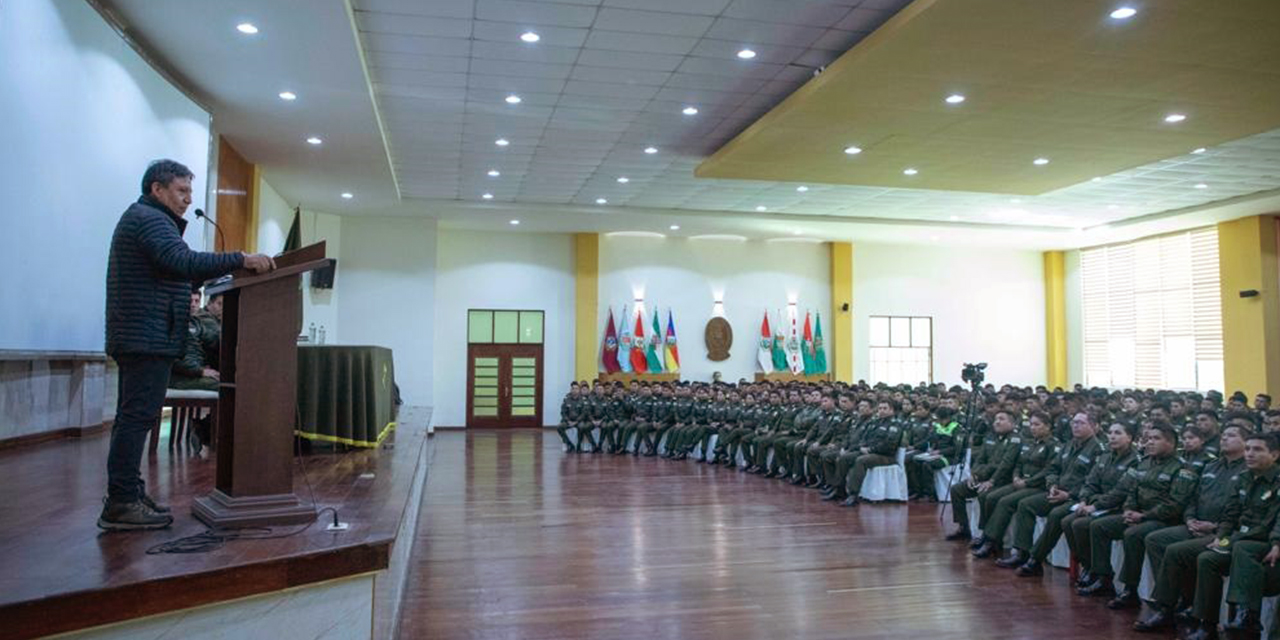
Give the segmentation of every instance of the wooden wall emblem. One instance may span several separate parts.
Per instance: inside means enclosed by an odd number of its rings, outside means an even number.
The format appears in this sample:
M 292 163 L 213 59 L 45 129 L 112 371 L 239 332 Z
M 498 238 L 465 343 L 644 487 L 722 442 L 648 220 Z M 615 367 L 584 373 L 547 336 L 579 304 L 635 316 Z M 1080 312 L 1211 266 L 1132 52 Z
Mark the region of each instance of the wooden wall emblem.
M 709 360 L 716 362 L 727 360 L 730 355 L 729 351 L 733 342 L 733 332 L 730 324 L 722 317 L 713 317 L 706 325 L 704 336 Z

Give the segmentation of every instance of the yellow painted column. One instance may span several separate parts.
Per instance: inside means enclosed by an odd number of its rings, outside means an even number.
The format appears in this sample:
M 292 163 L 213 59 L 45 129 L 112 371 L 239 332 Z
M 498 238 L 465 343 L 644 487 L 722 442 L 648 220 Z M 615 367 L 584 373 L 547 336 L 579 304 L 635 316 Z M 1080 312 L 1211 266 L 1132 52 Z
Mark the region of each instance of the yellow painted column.
M 579 233 L 574 235 L 575 311 L 575 376 L 577 380 L 594 380 L 598 374 L 599 341 L 597 334 L 597 326 L 599 263 L 599 235 L 592 233 Z
M 848 242 L 831 242 L 830 246 L 831 278 L 831 299 L 833 316 L 830 321 L 830 333 L 828 351 L 830 359 L 830 370 L 834 375 L 835 380 L 853 383 L 854 347 L 853 342 L 853 245 Z
M 1065 253 L 1061 251 L 1047 251 L 1043 253 L 1044 267 L 1044 283 L 1046 314 L 1046 386 L 1052 389 L 1056 387 L 1068 388 L 1067 342 L 1065 288 Z
M 1280 392 L 1280 270 L 1277 258 L 1277 229 L 1275 216 L 1265 215 L 1218 223 L 1223 342 L 1226 394 L 1240 390 L 1250 395 L 1265 392 L 1275 395 Z M 1247 291 L 1257 291 L 1256 295 L 1242 298 L 1240 294 Z

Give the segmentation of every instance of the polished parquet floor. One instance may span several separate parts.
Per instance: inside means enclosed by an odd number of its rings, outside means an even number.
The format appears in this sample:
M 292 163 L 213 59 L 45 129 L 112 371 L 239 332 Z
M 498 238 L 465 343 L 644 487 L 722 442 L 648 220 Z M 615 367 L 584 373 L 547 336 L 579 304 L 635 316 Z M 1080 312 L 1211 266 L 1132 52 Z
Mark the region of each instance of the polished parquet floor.
M 878 638 L 1145 638 L 1128 630 L 1135 612 L 1109 612 L 1100 600 L 1080 598 L 1068 589 L 1066 571 L 1050 570 L 1044 578 L 1020 579 L 988 562 L 972 559 L 963 544 L 943 542 L 938 504 L 884 504 L 842 509 L 820 500 L 818 492 L 724 468 L 652 458 L 562 453 L 554 431 L 438 431 L 406 590 L 401 638 L 705 639 Z

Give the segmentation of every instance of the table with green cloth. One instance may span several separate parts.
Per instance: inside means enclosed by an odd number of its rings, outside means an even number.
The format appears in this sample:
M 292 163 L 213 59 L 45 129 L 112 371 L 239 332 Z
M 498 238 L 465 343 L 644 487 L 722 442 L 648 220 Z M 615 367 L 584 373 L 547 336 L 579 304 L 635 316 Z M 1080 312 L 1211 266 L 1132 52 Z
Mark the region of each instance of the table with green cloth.
M 395 426 L 394 387 L 395 380 L 392 352 L 389 348 L 370 346 L 322 346 L 298 345 L 298 388 L 299 424 L 295 433 L 302 438 L 362 447 L 376 447 Z

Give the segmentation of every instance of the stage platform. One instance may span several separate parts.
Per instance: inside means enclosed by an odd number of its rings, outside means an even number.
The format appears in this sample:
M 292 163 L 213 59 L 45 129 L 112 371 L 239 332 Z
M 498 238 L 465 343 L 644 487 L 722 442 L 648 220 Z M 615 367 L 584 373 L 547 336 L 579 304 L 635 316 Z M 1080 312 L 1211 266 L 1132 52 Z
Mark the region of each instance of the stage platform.
M 310 625 L 334 637 L 392 638 L 431 450 L 427 431 L 430 409 L 406 407 L 396 430 L 379 448 L 344 452 L 319 449 L 295 461 L 295 490 L 302 499 L 314 498 L 317 508 L 334 507 L 349 530 L 326 532 L 331 513 L 298 534 L 275 539 L 231 541 L 210 552 L 178 555 L 147 555 L 153 545 L 206 530 L 190 513 L 192 500 L 212 488 L 214 461 L 168 450 L 165 438 L 157 455 L 144 459 L 143 471 L 150 494 L 173 509 L 176 523 L 168 530 L 107 534 L 95 527 L 104 494 L 108 435 L 58 441 L 0 451 L 0 514 L 0 618 L 3 638 L 21 639 L 74 631 L 71 637 L 151 637 L 152 630 L 168 628 L 179 637 L 320 637 L 303 630 Z M 273 528 L 273 535 L 298 531 L 301 526 Z

